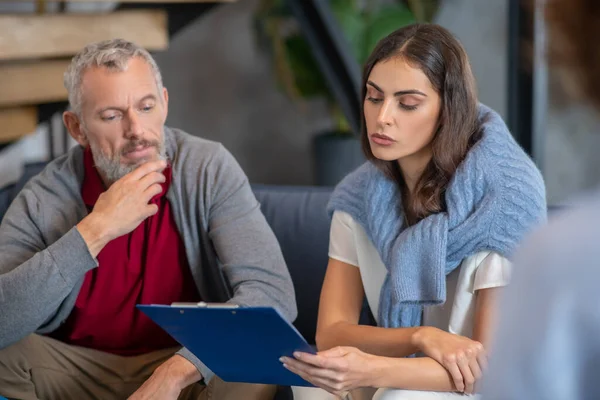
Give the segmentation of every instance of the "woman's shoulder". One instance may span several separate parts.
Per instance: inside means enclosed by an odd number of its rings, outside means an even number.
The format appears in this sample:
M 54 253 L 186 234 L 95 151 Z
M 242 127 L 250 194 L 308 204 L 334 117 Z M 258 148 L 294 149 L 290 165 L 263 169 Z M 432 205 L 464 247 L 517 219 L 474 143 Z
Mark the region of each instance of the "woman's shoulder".
M 352 216 L 347 212 L 340 210 L 336 210 L 333 212 L 332 221 L 334 223 L 342 223 L 345 225 L 350 226 L 354 225 L 355 222 Z
M 463 260 L 463 263 L 472 263 L 477 266 L 479 266 L 483 263 L 494 262 L 508 262 L 508 259 L 498 252 L 491 250 L 483 250 L 475 253 L 469 256 Z
M 512 265 L 509 259 L 494 251 L 480 251 L 464 259 L 461 265 L 461 275 L 465 277 L 468 281 L 472 283 L 471 291 L 495 287 L 501 287 L 505 286 L 509 283 L 512 270 Z

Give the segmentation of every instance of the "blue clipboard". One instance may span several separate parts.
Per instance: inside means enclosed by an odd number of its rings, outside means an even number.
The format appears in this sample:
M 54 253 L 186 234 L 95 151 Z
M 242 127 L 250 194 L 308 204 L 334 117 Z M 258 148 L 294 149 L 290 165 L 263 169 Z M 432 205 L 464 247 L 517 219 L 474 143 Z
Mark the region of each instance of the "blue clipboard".
M 175 303 L 171 305 L 136 305 L 139 309 L 197 357 L 220 378 L 227 382 L 259 383 L 292 386 L 314 386 L 302 378 L 284 368 L 279 358 L 283 356 L 292 357 L 294 350 L 315 354 L 315 349 L 309 345 L 293 325 L 286 321 L 276 309 L 268 307 L 242 307 L 226 304 L 207 304 L 202 302 L 187 304 Z

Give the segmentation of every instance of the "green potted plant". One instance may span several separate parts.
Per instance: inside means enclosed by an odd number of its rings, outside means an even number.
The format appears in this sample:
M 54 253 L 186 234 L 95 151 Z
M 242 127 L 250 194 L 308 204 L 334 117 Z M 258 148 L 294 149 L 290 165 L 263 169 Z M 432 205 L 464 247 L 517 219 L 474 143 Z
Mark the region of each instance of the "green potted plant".
M 256 29 L 260 43 L 270 54 L 273 61 L 275 77 L 280 88 L 293 100 L 311 99 L 319 97 L 326 99 L 334 124 L 330 131 L 317 134 L 314 139 L 314 155 L 316 178 L 316 183 L 320 185 L 334 185 L 345 175 L 364 161 L 357 132 L 352 132 L 344 116 L 332 95 L 313 55 L 311 48 L 293 17 L 284 0 L 261 0 L 255 20 Z M 379 40 L 398 28 L 417 21 L 429 21 L 435 12 L 438 0 L 386 0 L 329 0 L 329 4 L 337 22 L 341 29 L 358 64 L 362 66 Z

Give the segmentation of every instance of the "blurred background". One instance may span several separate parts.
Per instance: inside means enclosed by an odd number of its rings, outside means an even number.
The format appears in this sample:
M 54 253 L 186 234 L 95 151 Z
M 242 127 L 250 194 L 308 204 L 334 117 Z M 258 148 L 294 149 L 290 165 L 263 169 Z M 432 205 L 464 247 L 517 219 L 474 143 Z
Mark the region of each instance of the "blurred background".
M 548 68 L 544 55 L 546 36 L 540 10 L 528 10 L 517 0 L 269 0 L 123 2 L 50 2 L 42 1 L 0 1 L 0 188 L 17 180 L 27 164 L 50 161 L 75 145 L 62 126 L 61 113 L 66 107 L 66 92 L 62 85 L 62 75 L 71 56 L 88 42 L 116 37 L 131 40 L 149 49 L 156 59 L 170 94 L 168 125 L 224 144 L 235 156 L 253 183 L 288 185 L 333 185 L 363 161 L 357 138 L 361 65 L 378 40 L 400 26 L 417 21 L 437 22 L 452 31 L 466 47 L 477 80 L 480 100 L 502 114 L 518 141 L 535 160 L 546 179 L 549 204 L 561 204 L 577 192 L 591 188 L 598 183 L 600 136 L 594 131 L 595 117 L 577 105 L 564 107 L 565 94 L 558 88 L 554 71 Z

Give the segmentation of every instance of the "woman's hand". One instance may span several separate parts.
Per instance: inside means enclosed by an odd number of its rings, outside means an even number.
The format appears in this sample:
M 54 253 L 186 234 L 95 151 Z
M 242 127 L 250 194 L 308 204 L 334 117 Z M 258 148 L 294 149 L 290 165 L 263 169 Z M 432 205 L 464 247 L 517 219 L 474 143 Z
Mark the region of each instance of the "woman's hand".
M 448 370 L 451 375 L 457 390 L 469 394 L 474 393 L 474 385 L 481 377 L 483 372 L 487 367 L 487 356 L 484 348 L 482 344 L 466 337 L 449 333 L 433 327 L 423 327 L 414 335 L 414 343 L 421 351 L 431 358 L 435 360 Z
M 320 352 L 316 355 L 305 353 L 294 353 L 294 358 L 282 357 L 283 365 L 292 372 L 298 375 L 307 381 L 341 398 L 347 396 L 348 392 L 356 388 L 373 386 L 373 382 L 381 366 L 380 357 L 367 354 L 353 347 L 336 347 L 329 350 Z

